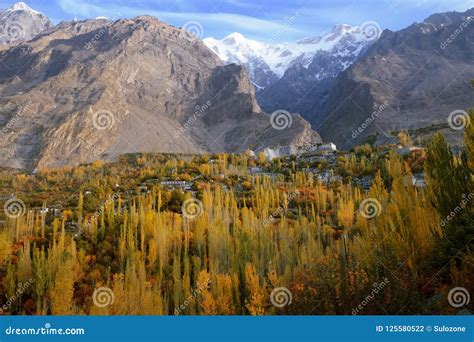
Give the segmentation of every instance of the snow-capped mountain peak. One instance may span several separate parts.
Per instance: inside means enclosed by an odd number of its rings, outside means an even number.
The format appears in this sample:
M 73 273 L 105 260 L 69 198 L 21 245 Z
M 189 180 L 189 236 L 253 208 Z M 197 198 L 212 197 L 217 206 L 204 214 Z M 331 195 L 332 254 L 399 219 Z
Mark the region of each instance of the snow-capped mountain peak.
M 243 43 L 247 40 L 243 35 L 237 32 L 235 32 L 230 34 L 222 40 L 224 42 L 230 45 L 230 44 Z
M 322 52 L 333 53 L 338 56 L 354 54 L 358 55 L 362 49 L 373 41 L 366 37 L 359 26 L 352 26 L 344 24 L 334 26 L 326 35 L 301 39 L 295 42 L 272 44 L 261 42 L 246 38 L 242 34 L 234 32 L 222 39 L 208 38 L 204 39 L 204 43 L 219 56 L 224 63 L 234 63 L 246 66 L 254 83 L 259 87 L 264 87 L 281 78 L 288 69 L 296 63 L 300 63 L 306 68 L 310 65 L 315 55 Z
M 28 41 L 40 33 L 53 26 L 49 19 L 43 14 L 30 8 L 25 2 L 19 2 L 4 10 L 0 10 L 0 29 L 2 29 L 2 34 L 0 34 L 0 45 L 13 45 L 21 42 Z
M 41 13 L 30 8 L 26 3 L 22 2 L 18 2 L 11 6 L 7 11 L 12 11 L 10 12 L 17 11 L 23 11 L 30 12 L 34 14 L 41 14 Z

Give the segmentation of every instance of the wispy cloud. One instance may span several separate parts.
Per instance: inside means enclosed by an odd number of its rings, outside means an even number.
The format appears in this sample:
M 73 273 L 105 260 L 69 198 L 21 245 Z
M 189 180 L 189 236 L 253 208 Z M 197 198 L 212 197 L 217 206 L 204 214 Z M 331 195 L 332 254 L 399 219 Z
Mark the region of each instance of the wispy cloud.
M 272 38 L 275 32 L 282 32 L 278 39 L 282 41 L 292 41 L 300 38 L 325 34 L 336 24 L 359 25 L 366 21 L 376 21 L 381 27 L 396 30 L 406 27 L 416 21 L 420 22 L 433 13 L 451 11 L 463 11 L 474 6 L 474 0 L 304 0 L 137 0 L 26 0 L 31 7 L 43 12 L 51 18 L 56 18 L 55 22 L 62 20 L 93 18 L 103 16 L 111 18 L 126 17 L 134 17 L 140 15 L 152 15 L 175 26 L 182 26 L 189 21 L 198 21 L 204 27 L 204 37 L 222 38 L 232 32 L 236 31 L 256 40 L 267 40 Z M 0 0 L 0 7 L 8 7 L 20 0 Z M 291 25 L 284 25 L 288 18 L 296 15 L 296 20 L 291 20 Z
M 199 21 L 203 26 L 207 36 L 217 32 L 235 31 L 244 32 L 248 35 L 261 37 L 266 35 L 270 36 L 276 30 L 281 29 L 282 25 L 279 21 L 266 20 L 250 16 L 240 14 L 220 12 L 213 13 L 155 10 L 157 9 L 133 6 L 125 0 L 121 3 L 111 4 L 92 4 L 94 3 L 75 0 L 57 0 L 58 4 L 64 12 L 78 17 L 91 18 L 102 16 L 110 18 L 123 17 L 132 17 L 145 14 L 154 16 L 162 20 L 173 24 L 180 27 L 189 21 Z M 299 35 L 304 34 L 304 31 L 294 27 L 285 28 L 290 33 Z M 170 3 L 170 5 L 176 5 L 176 3 Z

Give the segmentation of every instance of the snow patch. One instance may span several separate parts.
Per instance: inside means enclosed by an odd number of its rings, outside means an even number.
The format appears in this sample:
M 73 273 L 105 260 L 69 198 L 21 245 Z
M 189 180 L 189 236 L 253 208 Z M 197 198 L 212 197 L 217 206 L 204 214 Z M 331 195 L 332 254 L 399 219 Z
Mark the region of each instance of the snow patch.
M 249 39 L 240 34 L 235 32 L 220 40 L 213 38 L 207 38 L 202 41 L 225 63 L 234 63 L 242 65 L 247 65 L 251 73 L 256 68 L 265 65 L 277 76 L 281 78 L 287 69 L 296 61 L 300 61 L 303 67 L 308 68 L 316 54 L 321 51 L 333 53 L 338 57 L 350 56 L 354 54 L 358 55 L 362 49 L 364 47 L 371 43 L 363 33 L 359 26 L 353 27 L 349 25 L 341 24 L 334 27 L 330 32 L 323 36 L 305 38 L 294 42 L 275 44 L 270 44 Z M 345 45 L 356 46 L 356 49 L 342 49 Z
M 30 8 L 26 3 L 22 2 L 17 2 L 19 3 L 15 3 L 13 6 L 6 10 L 9 12 L 22 11 L 24 11 L 29 12 L 36 15 L 40 15 L 43 14 Z

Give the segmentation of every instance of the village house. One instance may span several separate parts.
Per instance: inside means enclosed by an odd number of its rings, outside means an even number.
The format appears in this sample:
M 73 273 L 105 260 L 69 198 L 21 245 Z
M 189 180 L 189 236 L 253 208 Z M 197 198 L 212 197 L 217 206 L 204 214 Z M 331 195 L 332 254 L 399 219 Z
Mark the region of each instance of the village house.
M 332 153 L 337 152 L 337 147 L 334 143 L 330 142 L 329 143 L 323 144 L 319 146 L 318 145 L 318 150 L 322 152 Z
M 161 185 L 170 190 L 177 190 L 175 189 L 184 190 L 191 190 L 192 188 L 193 183 L 192 182 L 180 181 L 161 181 Z
M 307 161 L 310 158 L 316 159 L 313 161 L 319 161 L 323 160 L 320 158 L 327 158 L 328 155 L 332 155 L 337 152 L 337 147 L 334 143 L 330 142 L 331 143 L 322 144 L 318 145 L 317 149 L 315 150 L 308 151 L 304 153 L 304 157 Z

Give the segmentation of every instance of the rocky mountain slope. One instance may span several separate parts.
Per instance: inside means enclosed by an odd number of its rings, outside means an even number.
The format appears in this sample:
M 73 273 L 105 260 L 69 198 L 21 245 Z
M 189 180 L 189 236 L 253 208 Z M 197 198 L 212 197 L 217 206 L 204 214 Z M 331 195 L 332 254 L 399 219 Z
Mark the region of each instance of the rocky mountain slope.
M 43 14 L 32 9 L 22 2 L 18 2 L 8 9 L 4 10 L 0 10 L 0 45 L 10 45 L 29 40 L 36 36 L 38 34 L 52 27 L 53 26 L 49 19 Z
M 280 109 L 301 113 L 306 119 L 311 120 L 311 115 L 318 103 L 323 103 L 336 77 L 356 60 L 378 37 L 381 32 L 380 28 L 372 23 L 368 23 L 363 26 L 336 25 L 330 32 L 323 36 L 304 39 L 293 43 L 269 44 L 248 39 L 237 33 L 232 34 L 222 40 L 211 38 L 204 39 L 205 44 L 217 54 L 221 60 L 227 63 L 236 63 L 247 67 L 257 90 L 257 95 L 260 105 L 266 110 L 270 112 Z
M 155 18 L 143 16 L 130 20 L 120 20 L 113 23 L 106 20 L 92 20 L 62 23 L 26 43 L 10 48 L 0 55 L 0 64 L 4 66 L 0 71 L 0 165 L 21 168 L 52 167 L 64 165 L 74 165 L 98 159 L 110 159 L 120 154 L 131 152 L 163 152 L 176 153 L 199 152 L 241 152 L 248 148 L 259 150 L 269 146 L 286 146 L 320 141 L 318 134 L 312 130 L 309 124 L 297 115 L 292 116 L 292 125 L 284 130 L 274 129 L 270 123 L 270 115 L 263 113 L 257 103 L 253 87 L 245 69 L 236 65 L 225 65 L 200 41 L 187 32 L 161 22 Z
M 349 147 L 364 141 L 370 134 L 378 134 L 377 139 L 382 138 L 390 130 L 409 130 L 429 127 L 435 124 L 446 124 L 449 114 L 455 110 L 464 109 L 474 106 L 474 98 L 470 82 L 474 77 L 474 8 L 464 13 L 451 12 L 433 15 L 421 23 L 416 23 L 398 32 L 385 31 L 377 42 L 370 47 L 366 54 L 340 75 L 331 90 L 324 110 L 314 110 L 312 114 L 315 127 L 322 132 L 323 138 L 334 141 L 343 147 Z

